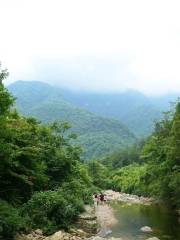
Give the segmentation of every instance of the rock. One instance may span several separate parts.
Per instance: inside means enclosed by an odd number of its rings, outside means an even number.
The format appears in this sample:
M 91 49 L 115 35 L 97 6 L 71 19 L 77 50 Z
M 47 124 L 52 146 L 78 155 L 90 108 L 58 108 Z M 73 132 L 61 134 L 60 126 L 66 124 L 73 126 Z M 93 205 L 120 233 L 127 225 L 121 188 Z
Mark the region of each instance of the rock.
M 98 236 L 95 236 L 88 238 L 88 240 L 105 240 L 105 238 Z
M 98 218 L 94 215 L 91 215 L 84 213 L 80 215 L 79 218 L 79 219 L 86 220 L 95 220 Z
M 82 237 L 86 237 L 87 235 L 87 233 L 81 229 L 79 229 L 71 228 L 69 231 L 70 234 L 74 236 Z
M 37 234 L 35 231 L 27 235 L 22 234 L 16 235 L 15 240 L 42 240 L 46 239 L 46 237 L 40 234 L 42 234 L 42 231 L 38 231 Z
M 81 214 L 79 215 L 79 219 L 86 220 L 96 220 L 97 218 L 95 214 L 95 209 L 92 207 L 88 205 L 85 205 L 85 211 Z
M 78 220 L 75 225 L 79 230 L 80 227 L 81 231 L 82 231 L 86 233 L 86 235 L 85 235 L 81 232 L 78 233 L 80 234 L 75 234 L 81 237 L 90 237 L 95 234 L 97 234 L 100 228 L 99 222 L 98 222 L 96 214 L 95 216 L 95 212 L 94 208 L 88 205 L 86 205 L 85 208 L 85 212 L 80 215 L 78 219 Z M 83 234 L 84 236 L 81 235 Z
M 152 237 L 152 238 L 145 239 L 148 240 L 160 240 L 160 239 L 156 237 Z
M 77 229 L 76 234 L 77 232 L 77 236 L 82 237 L 86 237 L 87 235 L 87 233 L 81 229 Z
M 81 238 L 77 236 L 73 236 L 69 238 L 71 239 L 69 240 L 81 240 Z
M 153 232 L 152 228 L 148 226 L 145 226 L 140 229 L 142 232 Z
M 43 233 L 41 229 L 38 229 L 33 232 L 38 235 L 43 235 Z
M 77 223 L 76 224 L 77 227 L 81 227 L 83 230 L 84 231 L 88 234 L 97 234 L 99 230 L 100 227 L 98 221 L 96 220 L 85 220 L 79 219 Z
M 63 231 L 59 231 L 50 236 L 45 239 L 47 240 L 63 240 L 65 236 L 67 233 L 64 233 Z
M 104 193 L 106 196 L 108 200 L 112 200 L 130 203 L 137 204 L 150 205 L 153 201 L 153 199 L 151 198 L 146 198 L 142 196 L 140 197 L 136 195 L 127 194 L 125 193 L 117 192 L 110 190 L 106 190 Z

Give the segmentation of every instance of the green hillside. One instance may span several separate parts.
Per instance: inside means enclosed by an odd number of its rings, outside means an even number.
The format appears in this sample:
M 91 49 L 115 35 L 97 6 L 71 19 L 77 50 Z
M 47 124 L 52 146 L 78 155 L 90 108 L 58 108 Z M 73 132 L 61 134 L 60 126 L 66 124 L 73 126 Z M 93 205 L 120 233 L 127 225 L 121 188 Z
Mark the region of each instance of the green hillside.
M 71 91 L 63 88 L 64 95 L 68 101 L 81 107 L 83 107 L 92 112 L 97 113 L 102 116 L 107 117 L 115 118 L 119 120 L 123 123 L 137 136 L 141 137 L 145 137 L 151 134 L 153 130 L 154 126 L 154 122 L 162 118 L 162 112 L 169 110 L 169 103 L 176 101 L 179 95 L 177 94 L 172 94 L 161 96 L 155 96 L 157 97 L 150 96 L 146 96 L 140 92 L 133 90 L 129 90 L 124 92 L 114 93 L 97 93 L 89 92 Z
M 72 131 L 79 135 L 78 142 L 83 146 L 85 153 L 86 158 L 98 157 L 102 156 L 119 148 L 121 148 L 131 144 L 135 142 L 135 136 L 130 132 L 126 126 L 119 121 L 112 119 L 99 116 L 84 109 L 76 106 L 64 99 L 62 95 L 60 90 L 47 84 L 39 82 L 29 82 L 19 81 L 7 87 L 13 94 L 17 99 L 17 106 L 22 114 L 28 115 L 36 117 L 43 122 L 51 122 L 56 120 L 67 121 L 72 125 Z

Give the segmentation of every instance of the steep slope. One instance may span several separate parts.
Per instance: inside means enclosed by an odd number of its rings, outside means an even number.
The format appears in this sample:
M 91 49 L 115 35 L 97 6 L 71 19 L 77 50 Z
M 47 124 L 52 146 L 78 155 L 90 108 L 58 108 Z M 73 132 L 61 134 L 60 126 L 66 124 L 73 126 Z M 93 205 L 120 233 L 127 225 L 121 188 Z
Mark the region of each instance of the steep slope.
M 56 120 L 69 121 L 72 126 L 72 130 L 79 135 L 79 143 L 84 147 L 85 151 L 85 156 L 88 158 L 94 157 L 98 157 L 122 147 L 131 144 L 135 141 L 135 137 L 128 129 L 124 124 L 117 120 L 105 118 L 97 115 L 75 105 L 71 103 L 64 99 L 61 93 L 60 89 L 51 86 L 40 82 L 29 82 L 19 81 L 10 85 L 8 88 L 17 99 L 17 107 L 23 114 L 28 115 L 34 116 L 44 122 L 51 122 Z

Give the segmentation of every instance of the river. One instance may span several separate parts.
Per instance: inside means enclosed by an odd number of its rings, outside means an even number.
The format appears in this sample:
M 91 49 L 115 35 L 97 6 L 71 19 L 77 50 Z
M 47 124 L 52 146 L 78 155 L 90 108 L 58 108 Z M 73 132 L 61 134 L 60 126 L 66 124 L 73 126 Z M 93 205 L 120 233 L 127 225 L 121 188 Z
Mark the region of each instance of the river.
M 180 240 L 180 224 L 178 221 L 178 216 L 174 214 L 171 210 L 162 205 L 152 204 L 154 205 L 147 206 L 140 204 L 135 204 L 123 203 L 117 202 L 119 203 L 112 203 L 111 205 L 114 211 L 115 218 L 117 219 L 117 223 L 111 226 L 112 233 L 107 236 L 112 237 L 121 238 L 124 240 L 143 240 L 147 239 L 151 237 L 156 237 L 162 240 Z M 153 233 L 145 233 L 140 230 L 142 226 L 148 226 L 153 229 Z

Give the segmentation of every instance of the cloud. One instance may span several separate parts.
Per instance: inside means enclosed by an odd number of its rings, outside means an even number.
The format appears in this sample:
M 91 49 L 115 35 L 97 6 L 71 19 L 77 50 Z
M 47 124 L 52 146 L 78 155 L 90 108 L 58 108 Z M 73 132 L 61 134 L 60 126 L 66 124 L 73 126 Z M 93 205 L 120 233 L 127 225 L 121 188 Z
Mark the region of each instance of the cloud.
M 121 90 L 125 88 L 134 88 L 149 94 L 161 94 L 170 91 L 180 91 L 180 19 L 179 10 L 180 4 L 178 0 L 153 0 L 149 1 L 143 0 L 75 0 L 35 0 L 28 1 L 18 0 L 0 0 L 1 6 L 1 13 L 0 17 L 1 27 L 0 48 L 1 60 L 6 67 L 8 67 L 11 73 L 9 80 L 10 82 L 20 79 L 28 80 L 32 79 L 55 82 L 68 87 L 101 91 L 108 91 Z

